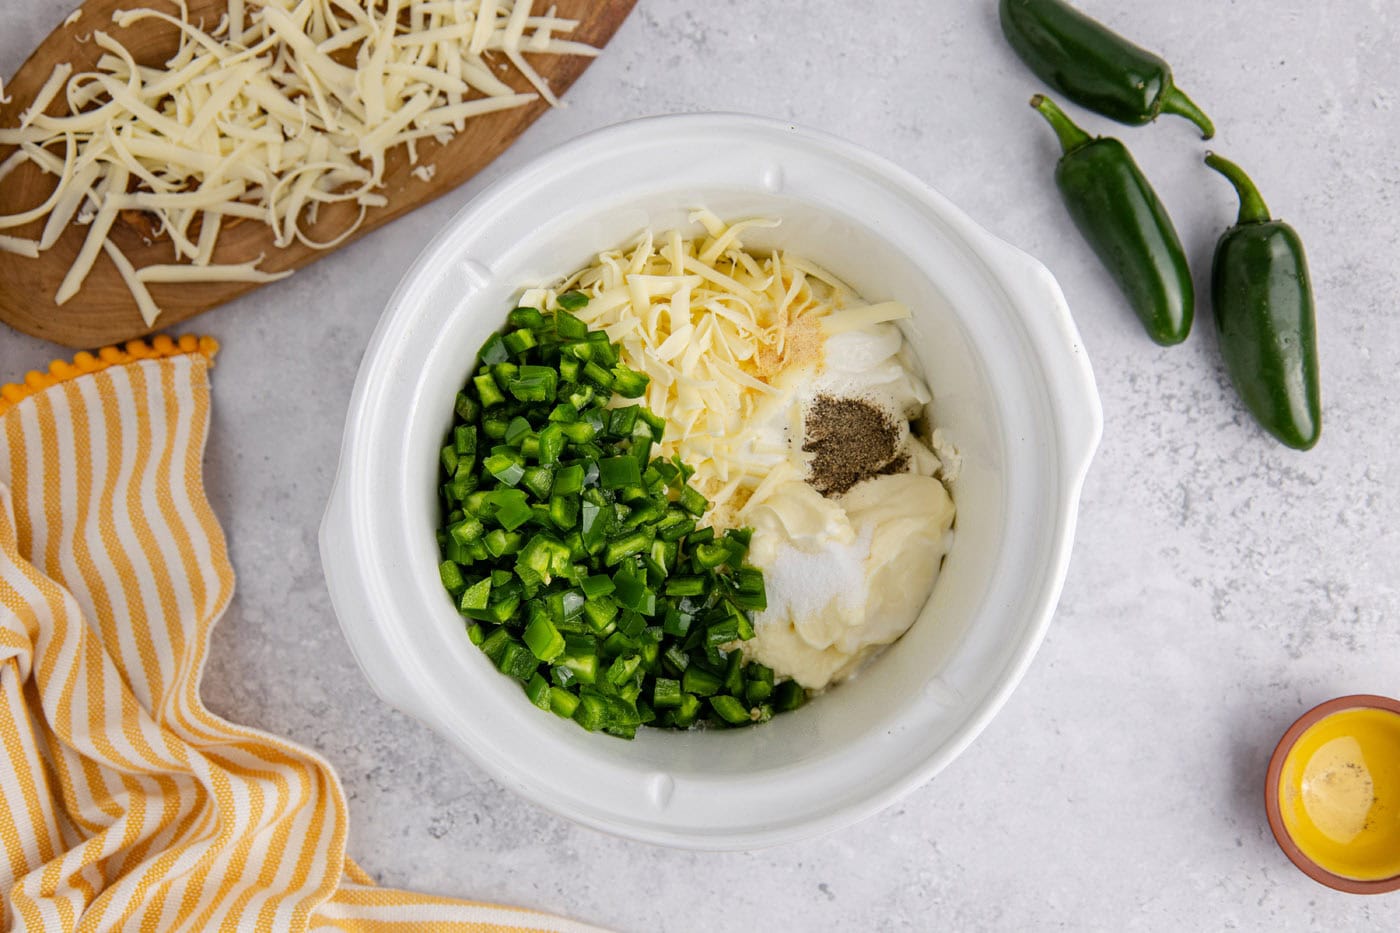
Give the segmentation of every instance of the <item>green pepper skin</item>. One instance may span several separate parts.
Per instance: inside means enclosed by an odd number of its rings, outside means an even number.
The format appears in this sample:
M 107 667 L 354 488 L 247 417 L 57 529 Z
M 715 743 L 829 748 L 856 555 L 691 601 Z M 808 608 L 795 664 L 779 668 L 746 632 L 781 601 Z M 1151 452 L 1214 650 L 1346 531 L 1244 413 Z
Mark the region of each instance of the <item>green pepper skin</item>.
M 1214 135 L 1213 123 L 1175 84 L 1169 65 L 1160 57 L 1137 46 L 1059 0 L 1000 0 L 1000 22 L 1008 42 L 1035 74 L 1070 99 L 1092 111 L 1122 123 L 1137 126 L 1152 122 L 1162 112 L 1182 115 L 1197 125 L 1206 140 Z
M 1078 229 L 1117 282 L 1152 340 L 1163 346 L 1177 345 L 1188 337 L 1194 316 L 1194 288 L 1186 256 L 1176 231 L 1161 202 L 1123 143 L 1113 138 L 1093 138 L 1072 123 L 1052 102 L 1038 94 L 1031 102 L 1056 131 L 1065 150 L 1054 175 L 1063 200 Z
M 1239 167 L 1211 153 L 1206 163 L 1231 181 L 1241 197 L 1239 222 L 1227 229 L 1218 242 L 1213 257 L 1211 291 L 1219 343 L 1231 380 L 1247 408 L 1261 425 L 1283 444 L 1302 451 L 1313 448 L 1321 435 L 1321 411 L 1314 303 L 1303 245 L 1296 231 L 1288 224 L 1272 218 L 1257 190 Z

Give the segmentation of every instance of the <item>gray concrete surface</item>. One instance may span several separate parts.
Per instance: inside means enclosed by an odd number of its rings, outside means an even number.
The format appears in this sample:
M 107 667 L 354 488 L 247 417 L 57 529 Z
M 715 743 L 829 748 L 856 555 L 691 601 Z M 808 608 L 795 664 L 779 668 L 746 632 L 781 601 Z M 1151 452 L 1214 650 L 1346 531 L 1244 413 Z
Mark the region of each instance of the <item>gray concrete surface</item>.
M 569 96 L 472 184 L 294 277 L 193 323 L 222 341 L 207 462 L 209 493 L 229 535 L 240 588 L 217 633 L 203 692 L 215 711 L 317 748 L 338 767 L 351 801 L 351 853 L 382 883 L 545 908 L 625 930 L 1351 930 L 1400 928 L 1400 894 L 1364 900 L 1327 891 L 1295 871 L 1273 844 L 1261 808 L 1263 770 L 1276 737 L 1305 708 L 1340 693 L 1400 693 L 1400 313 L 1400 122 L 1400 8 L 1383 0 L 1081 3 L 1171 59 L 1180 81 L 1221 127 L 1215 147 L 1249 167 L 1272 205 L 1307 240 L 1319 311 L 1327 428 L 1316 451 L 1293 454 L 1267 439 L 1243 412 L 1226 379 L 1207 315 L 1185 346 L 1163 351 L 1150 343 L 1070 223 L 1053 189 L 1054 139 L 1025 103 L 1040 86 L 1003 45 L 992 0 L 642 1 L 615 41 Z M 993 231 L 1044 260 L 1062 283 L 1097 371 L 1106 417 L 1103 445 L 1085 490 L 1080 530 L 1057 621 L 1023 685 L 972 748 L 926 787 L 867 822 L 806 844 L 714 856 L 656 849 L 579 828 L 515 799 L 426 729 L 386 707 L 366 687 L 329 608 L 316 550 L 316 529 L 335 468 L 342 417 L 359 360 L 382 305 L 418 249 L 482 184 L 593 127 L 651 113 L 746 110 L 816 126 L 864 144 L 915 172 Z M 1181 119 L 1132 130 L 1074 111 L 1089 128 L 1126 139 L 1174 215 L 1205 293 L 1212 245 L 1235 211 L 1227 185 L 1198 164 L 1205 147 Z M 10 74 L 67 7 L 44 0 L 6 0 L 0 10 L 0 73 Z M 0 373 L 16 377 L 60 351 L 0 327 Z

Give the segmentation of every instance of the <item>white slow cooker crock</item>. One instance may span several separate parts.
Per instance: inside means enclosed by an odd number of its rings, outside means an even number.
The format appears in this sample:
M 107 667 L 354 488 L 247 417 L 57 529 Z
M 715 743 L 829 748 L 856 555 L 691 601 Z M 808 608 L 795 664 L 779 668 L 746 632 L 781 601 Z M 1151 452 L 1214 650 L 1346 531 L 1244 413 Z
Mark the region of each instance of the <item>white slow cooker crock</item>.
M 1022 677 L 1051 619 L 1067 567 L 1081 486 L 1102 428 L 1092 373 L 1060 289 L 1042 265 L 987 233 L 913 176 L 850 143 L 792 125 L 747 116 L 695 115 L 653 118 L 597 130 L 521 167 L 474 199 L 428 246 L 393 296 L 364 356 L 346 421 L 339 473 L 320 533 L 323 564 L 336 614 L 371 685 L 388 703 L 428 724 L 502 784 L 535 803 L 583 824 L 642 841 L 703 849 L 746 848 L 800 839 L 865 817 L 926 781 L 973 741 Z M 538 709 L 466 639 L 464 625 L 437 579 L 438 450 L 451 423 L 454 395 L 467 379 L 480 344 L 499 326 L 522 286 L 553 280 L 643 231 L 683 225 L 696 206 L 727 218 L 776 217 L 782 226 L 744 235 L 750 247 L 781 245 L 830 269 L 871 301 L 900 300 L 914 309 L 905 331 L 934 393 L 931 417 L 963 454 L 955 541 L 930 600 L 912 629 L 851 681 L 766 724 L 740 730 L 678 733 L 643 728 L 632 742 L 589 732 Z

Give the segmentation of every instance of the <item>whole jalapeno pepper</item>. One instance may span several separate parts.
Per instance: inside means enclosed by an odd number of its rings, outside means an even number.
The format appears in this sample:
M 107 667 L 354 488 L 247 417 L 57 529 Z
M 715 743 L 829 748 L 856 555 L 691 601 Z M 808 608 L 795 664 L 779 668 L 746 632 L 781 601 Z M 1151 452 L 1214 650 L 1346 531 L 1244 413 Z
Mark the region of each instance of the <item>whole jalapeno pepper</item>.
M 1145 125 L 1163 112 L 1180 115 L 1194 122 L 1207 140 L 1215 134 L 1212 122 L 1174 83 L 1170 67 L 1162 58 L 1135 45 L 1060 0 L 1000 0 L 1000 20 L 1004 34 L 1015 51 L 1037 76 L 1077 103 L 1101 115 L 1129 125 Z
M 1256 187 L 1239 166 L 1210 152 L 1205 163 L 1230 181 L 1240 197 L 1239 220 L 1220 237 L 1213 255 L 1211 292 L 1220 347 L 1233 384 L 1255 419 L 1276 438 L 1293 449 L 1308 450 L 1318 442 L 1322 425 L 1313 296 L 1302 242 L 1293 227 L 1272 217 Z
M 1037 94 L 1030 103 L 1052 125 L 1064 150 L 1054 177 L 1073 221 L 1128 298 L 1151 339 L 1164 346 L 1180 343 L 1188 336 L 1194 316 L 1194 290 L 1189 268 L 1179 237 L 1162 204 L 1125 146 L 1117 138 L 1091 137 L 1072 122 L 1053 102 Z

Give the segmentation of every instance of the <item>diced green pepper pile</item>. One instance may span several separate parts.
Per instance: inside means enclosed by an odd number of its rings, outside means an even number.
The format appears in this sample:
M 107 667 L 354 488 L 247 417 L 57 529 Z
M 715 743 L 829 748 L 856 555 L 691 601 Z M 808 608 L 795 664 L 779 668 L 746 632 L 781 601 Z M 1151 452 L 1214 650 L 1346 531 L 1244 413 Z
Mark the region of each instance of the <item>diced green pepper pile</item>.
M 555 312 L 520 307 L 510 312 L 505 330 L 487 339 L 470 382 L 457 397 L 455 425 L 441 455 L 445 525 L 439 532 L 441 581 L 469 623 L 468 634 L 501 672 L 522 682 L 530 702 L 588 728 L 631 739 L 640 724 L 686 729 L 701 722 L 730 727 L 760 722 L 803 704 L 807 693 L 793 681 L 775 682 L 774 671 L 725 648 L 753 637 L 751 613 L 767 607 L 762 572 L 744 564 L 750 538 L 748 530 L 699 528 L 698 521 L 711 504 L 687 482 L 694 471 L 678 460 L 651 456 L 665 429 L 665 421 L 643 406 L 608 407 L 614 395 L 627 399 L 642 397 L 649 379 L 621 363 L 617 346 L 569 312 L 585 306 L 588 297 L 577 291 L 561 294 Z

